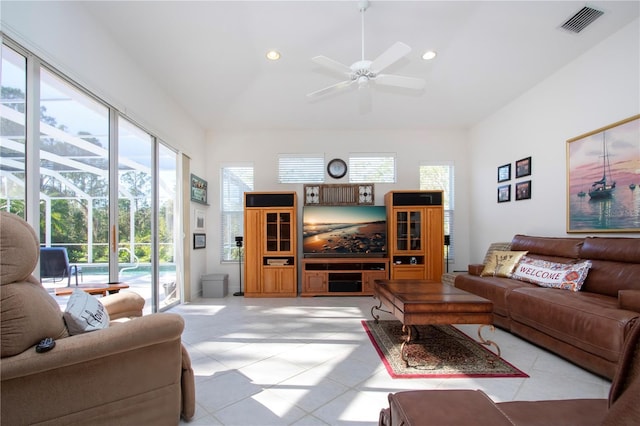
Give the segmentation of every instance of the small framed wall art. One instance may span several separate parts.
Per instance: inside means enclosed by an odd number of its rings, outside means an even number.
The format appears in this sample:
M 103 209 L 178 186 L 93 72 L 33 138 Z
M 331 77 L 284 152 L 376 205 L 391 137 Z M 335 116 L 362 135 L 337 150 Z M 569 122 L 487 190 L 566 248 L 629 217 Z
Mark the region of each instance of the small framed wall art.
M 194 215 L 194 230 L 199 232 L 203 232 L 206 230 L 205 223 L 205 211 L 197 209 L 196 208 Z
M 190 183 L 191 191 L 191 200 L 198 203 L 208 205 L 207 198 L 207 181 L 200 178 L 193 174 L 191 174 L 191 185 Z
M 193 248 L 196 249 L 201 249 L 206 248 L 206 234 L 202 233 L 194 233 L 193 236 Z
M 498 187 L 497 192 L 497 202 L 500 203 L 505 202 L 509 202 L 511 199 L 511 186 L 512 185 L 508 184 L 507 185 L 503 185 Z
M 528 157 L 523 159 L 516 161 L 515 172 L 515 177 L 518 178 L 531 175 L 531 157 Z
M 531 180 L 527 180 L 529 181 L 524 181 L 516 183 L 515 188 L 515 197 L 516 201 L 521 200 L 530 199 L 531 197 Z
M 497 172 L 498 170 L 497 177 L 498 175 L 497 182 L 502 182 L 509 181 L 511 178 L 511 165 L 510 163 L 498 167 Z

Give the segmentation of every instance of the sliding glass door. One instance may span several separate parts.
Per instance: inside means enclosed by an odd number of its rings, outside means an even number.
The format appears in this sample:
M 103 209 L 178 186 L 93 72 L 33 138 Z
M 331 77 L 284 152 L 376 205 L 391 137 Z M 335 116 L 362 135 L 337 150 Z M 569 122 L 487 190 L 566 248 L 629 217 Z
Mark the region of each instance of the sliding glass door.
M 167 145 L 79 86 L 42 64 L 35 56 L 23 54 L 3 43 L 2 48 L 2 97 L 0 121 L 0 209 L 13 212 L 25 218 L 38 229 L 41 247 L 53 247 L 66 252 L 69 264 L 78 267 L 71 283 L 85 285 L 123 282 L 146 299 L 145 312 L 154 312 L 180 301 L 181 257 L 176 244 L 176 235 L 181 228 L 178 213 L 178 154 Z M 60 276 L 41 275 L 42 284 L 49 288 L 70 285 L 66 271 Z

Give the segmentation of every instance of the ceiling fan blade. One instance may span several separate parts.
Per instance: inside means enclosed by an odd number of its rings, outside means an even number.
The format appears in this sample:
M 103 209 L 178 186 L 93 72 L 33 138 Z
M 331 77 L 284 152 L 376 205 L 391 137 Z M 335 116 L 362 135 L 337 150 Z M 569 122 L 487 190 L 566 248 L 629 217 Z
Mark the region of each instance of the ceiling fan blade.
M 397 42 L 379 56 L 371 63 L 370 68 L 371 71 L 376 74 L 389 66 L 408 54 L 412 50 L 409 46 L 401 42 Z
M 307 97 L 314 97 L 323 96 L 330 93 L 338 91 L 351 85 L 355 80 L 347 80 L 324 88 L 307 94 Z
M 327 57 L 323 56 L 317 56 L 311 59 L 313 62 L 326 68 L 339 73 L 344 74 L 350 75 L 352 71 L 350 67 Z
M 375 79 L 376 84 L 406 88 L 419 90 L 424 89 L 426 83 L 424 79 L 418 78 L 398 75 L 382 74 L 378 74 Z

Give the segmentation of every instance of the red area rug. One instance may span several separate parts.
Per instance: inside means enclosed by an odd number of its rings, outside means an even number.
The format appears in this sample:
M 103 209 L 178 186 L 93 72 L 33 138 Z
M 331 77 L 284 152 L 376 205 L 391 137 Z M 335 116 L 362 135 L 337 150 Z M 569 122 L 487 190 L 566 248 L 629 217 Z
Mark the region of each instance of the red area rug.
M 401 345 L 404 340 L 401 322 L 393 320 L 387 320 L 378 322 L 362 320 L 362 324 L 383 362 L 388 372 L 392 378 L 470 378 L 529 377 L 529 376 L 451 325 L 437 325 L 417 326 L 418 338 L 406 346 L 405 350 L 409 360 L 409 368 L 405 365 L 400 352 Z

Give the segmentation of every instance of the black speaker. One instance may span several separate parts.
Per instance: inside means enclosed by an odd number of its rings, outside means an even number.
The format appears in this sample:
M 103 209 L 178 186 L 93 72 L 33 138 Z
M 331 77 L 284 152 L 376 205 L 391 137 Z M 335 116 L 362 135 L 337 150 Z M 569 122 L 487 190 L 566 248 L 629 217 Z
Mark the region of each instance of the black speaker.
M 444 245 L 446 246 L 450 246 L 450 235 L 445 235 L 444 238 Z
M 442 192 L 433 192 L 426 191 L 422 192 L 401 192 L 393 193 L 393 206 L 409 206 L 432 205 L 442 205 Z
M 294 193 L 245 193 L 245 207 L 290 207 L 294 206 Z

